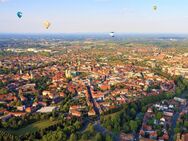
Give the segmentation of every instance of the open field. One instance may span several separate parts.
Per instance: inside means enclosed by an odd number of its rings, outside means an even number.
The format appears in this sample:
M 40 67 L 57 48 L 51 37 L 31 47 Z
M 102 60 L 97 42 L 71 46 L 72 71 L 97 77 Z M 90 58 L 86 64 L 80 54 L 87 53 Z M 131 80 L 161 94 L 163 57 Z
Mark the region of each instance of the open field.
M 19 135 L 23 135 L 27 133 L 31 133 L 37 131 L 37 130 L 46 128 L 53 125 L 57 123 L 59 121 L 55 121 L 45 120 L 46 121 L 41 121 L 33 123 L 27 126 L 17 130 L 8 130 L 9 133 L 19 136 Z

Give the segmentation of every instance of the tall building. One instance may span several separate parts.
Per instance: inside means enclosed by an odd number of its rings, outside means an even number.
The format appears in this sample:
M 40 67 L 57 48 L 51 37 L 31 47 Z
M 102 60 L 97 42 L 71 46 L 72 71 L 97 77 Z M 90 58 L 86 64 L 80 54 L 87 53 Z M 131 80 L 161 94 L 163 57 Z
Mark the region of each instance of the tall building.
M 65 70 L 65 77 L 68 78 L 72 78 L 71 71 L 69 70 Z
M 19 70 L 20 75 L 24 74 L 23 73 L 22 69 Z

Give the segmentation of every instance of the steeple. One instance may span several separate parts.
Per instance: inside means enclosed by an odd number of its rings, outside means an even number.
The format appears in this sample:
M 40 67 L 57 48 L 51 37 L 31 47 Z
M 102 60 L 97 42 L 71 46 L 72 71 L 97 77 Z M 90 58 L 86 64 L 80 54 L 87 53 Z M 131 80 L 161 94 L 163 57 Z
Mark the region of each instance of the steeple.
M 19 70 L 20 75 L 24 74 L 23 73 L 22 69 Z

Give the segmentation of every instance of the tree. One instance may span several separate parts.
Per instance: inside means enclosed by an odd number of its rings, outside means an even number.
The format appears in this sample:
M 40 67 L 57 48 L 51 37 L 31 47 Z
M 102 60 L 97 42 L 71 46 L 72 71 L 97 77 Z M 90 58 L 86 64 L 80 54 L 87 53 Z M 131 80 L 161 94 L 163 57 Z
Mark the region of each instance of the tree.
M 19 99 L 16 103 L 16 106 L 22 106 L 22 103 Z
M 42 76 L 42 77 L 36 80 L 35 79 L 36 87 L 37 89 L 42 91 L 47 89 L 48 85 L 48 83 L 52 80 L 47 76 Z
M 120 132 L 120 127 L 119 123 L 121 122 L 115 122 L 114 125 L 114 129 L 116 132 Z
M 70 137 L 69 141 L 76 141 L 77 139 L 77 138 L 76 134 L 72 133 Z
M 89 138 L 88 134 L 84 133 L 81 138 L 83 141 L 84 139 L 84 141 L 89 139 Z
M 51 115 L 50 120 L 50 121 L 54 121 L 54 119 Z
M 157 130 L 157 134 L 158 136 L 162 136 L 163 134 L 162 130 Z
M 81 123 L 78 121 L 76 121 L 74 125 L 76 127 L 76 131 L 77 130 L 81 128 Z
M 161 112 L 157 112 L 156 117 L 157 120 L 160 120 L 161 119 L 163 114 Z
M 147 122 L 148 125 L 154 125 L 154 119 L 149 119 Z
M 136 121 L 131 120 L 129 124 L 131 129 L 131 131 L 136 131 L 138 127 L 138 125 Z
M 8 92 L 8 90 L 4 88 L 1 88 L 0 90 L 0 94 L 7 94 Z
M 136 112 L 134 108 L 131 108 L 130 113 L 132 117 L 135 117 L 136 116 Z
M 123 126 L 123 131 L 124 129 L 125 133 L 129 133 L 130 132 L 130 128 L 128 124 L 125 122 Z
M 95 137 L 95 141 L 103 141 L 101 133 L 97 133 Z
M 142 111 L 141 109 L 142 113 L 145 113 L 147 111 L 147 107 L 146 106 L 142 107 Z
M 87 128 L 87 132 L 88 130 L 89 132 L 94 133 L 95 131 L 93 125 L 90 123 L 89 123 Z
M 178 86 L 176 89 L 176 93 L 177 95 L 181 94 L 181 90 Z
M 113 139 L 108 133 L 105 137 L 105 141 L 113 141 Z
M 108 125 L 103 127 L 106 127 L 107 130 L 110 131 L 112 130 L 112 126 L 110 125 Z
M 4 87 L 5 85 L 1 80 L 0 83 L 0 88 Z
M 176 134 L 180 132 L 180 128 L 176 128 L 178 127 L 174 128 L 174 131 Z
M 184 124 L 185 127 L 188 128 L 188 121 L 185 121 Z

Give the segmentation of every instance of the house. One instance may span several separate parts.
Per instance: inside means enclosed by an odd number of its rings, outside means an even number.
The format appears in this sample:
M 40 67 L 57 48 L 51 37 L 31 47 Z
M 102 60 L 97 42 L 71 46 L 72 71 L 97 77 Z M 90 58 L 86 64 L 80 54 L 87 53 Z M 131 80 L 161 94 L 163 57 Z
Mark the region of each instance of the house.
M 92 94 L 94 100 L 95 99 L 97 101 L 103 101 L 104 99 L 104 94 L 99 94 L 101 93 L 97 94 Z
M 31 91 L 31 92 L 35 91 L 36 84 L 34 83 L 30 83 L 32 84 L 28 84 L 21 86 L 23 87 L 20 87 L 23 92 Z
M 12 115 L 18 117 L 26 115 L 26 113 L 24 112 L 8 112 Z
M 175 106 L 170 104 L 169 107 L 171 109 L 175 108 L 173 107 Z
M 37 107 L 28 107 L 24 110 L 28 113 L 35 112 L 37 109 Z
M 0 94 L 0 100 L 3 101 L 4 101 L 4 100 L 7 96 L 7 94 Z
M 150 139 L 152 139 L 156 140 L 157 138 L 157 132 L 155 130 L 154 132 L 150 132 Z
M 23 106 L 17 106 L 17 110 L 22 111 L 26 110 L 25 109 L 25 105 L 21 105 Z
M 32 112 L 32 108 L 30 107 L 28 107 L 24 110 L 28 113 L 31 113 Z
M 41 101 L 37 103 L 39 104 L 37 105 L 44 106 L 44 107 L 48 105 L 46 104 L 48 103 Z
M 182 133 L 182 137 L 180 134 L 177 134 L 177 140 L 175 141 L 188 141 L 188 133 L 184 133 L 183 135 Z
M 77 110 L 83 108 L 81 105 L 72 105 L 71 107 L 70 105 L 70 110 Z
M 3 115 L 6 111 L 6 109 L 1 109 L 0 111 L 0 115 Z
M 61 97 L 65 97 L 65 93 L 64 92 L 60 92 L 59 95 Z
M 143 130 L 146 131 L 151 131 L 152 129 L 152 127 L 148 125 L 144 124 L 143 126 Z
M 181 103 L 182 104 L 186 104 L 186 99 L 178 98 L 179 97 L 174 97 L 174 100 Z
M 38 102 L 34 102 L 32 105 L 32 106 L 37 107 L 39 105 Z
M 153 113 L 153 112 L 152 108 L 148 108 L 147 112 L 149 113 Z
M 103 91 L 109 90 L 110 89 L 110 85 L 106 84 L 103 84 L 98 87 Z
M 166 120 L 164 119 L 166 118 L 161 118 L 160 120 L 160 124 L 163 125 L 164 125 Z
M 27 98 L 23 96 L 20 96 L 21 101 L 23 102 L 27 100 Z
M 6 121 L 12 117 L 12 114 L 8 114 L 6 115 L 0 117 L 0 118 L 2 121 Z
M 53 110 L 57 110 L 59 108 L 55 106 L 49 106 L 47 107 L 42 107 L 41 109 L 37 110 L 37 112 L 42 113 L 49 113 L 53 111 Z
M 164 112 L 162 113 L 166 116 L 172 117 L 173 116 L 173 112 Z
M 51 93 L 52 92 L 46 90 L 42 92 L 42 95 L 45 96 L 49 96 Z
M 72 116 L 81 117 L 82 114 L 80 114 L 82 113 L 76 110 L 70 110 L 69 112 Z
M 128 134 L 122 133 L 120 135 L 120 141 L 133 141 L 134 137 L 132 134 Z
M 92 109 L 88 112 L 88 116 L 95 116 L 96 114 L 94 110 Z
M 166 132 L 162 137 L 164 140 L 169 140 L 169 136 Z

